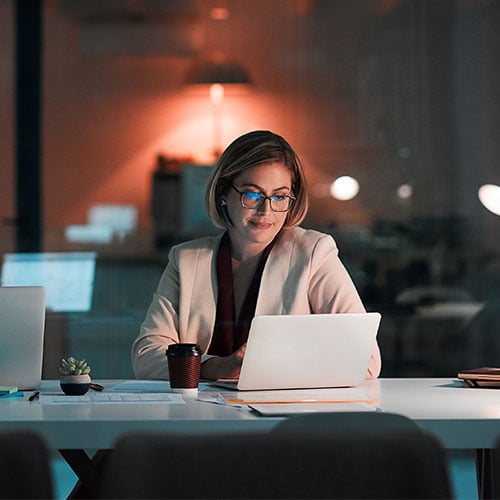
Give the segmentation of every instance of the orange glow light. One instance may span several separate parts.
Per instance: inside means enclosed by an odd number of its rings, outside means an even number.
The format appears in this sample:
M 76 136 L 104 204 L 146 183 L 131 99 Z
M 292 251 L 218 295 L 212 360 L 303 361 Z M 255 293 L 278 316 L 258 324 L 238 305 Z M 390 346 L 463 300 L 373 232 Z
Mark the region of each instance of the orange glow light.
M 219 21 L 228 20 L 230 16 L 230 13 L 228 8 L 224 7 L 214 7 L 210 9 L 209 15 L 211 19 Z
M 223 85 L 219 83 L 215 83 L 210 86 L 210 94 L 211 102 L 215 105 L 220 105 L 222 102 L 224 98 L 224 87 Z

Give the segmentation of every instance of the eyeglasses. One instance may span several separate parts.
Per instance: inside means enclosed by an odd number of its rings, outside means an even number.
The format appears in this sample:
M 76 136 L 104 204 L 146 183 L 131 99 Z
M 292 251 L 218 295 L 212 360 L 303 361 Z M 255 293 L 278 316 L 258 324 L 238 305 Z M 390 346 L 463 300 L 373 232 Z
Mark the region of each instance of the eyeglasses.
M 252 209 L 260 208 L 264 204 L 266 200 L 269 200 L 271 208 L 274 212 L 287 212 L 292 206 L 295 200 L 295 197 L 286 195 L 280 195 L 266 196 L 260 193 L 249 191 L 240 191 L 233 185 L 230 186 L 240 195 L 240 203 L 243 208 Z

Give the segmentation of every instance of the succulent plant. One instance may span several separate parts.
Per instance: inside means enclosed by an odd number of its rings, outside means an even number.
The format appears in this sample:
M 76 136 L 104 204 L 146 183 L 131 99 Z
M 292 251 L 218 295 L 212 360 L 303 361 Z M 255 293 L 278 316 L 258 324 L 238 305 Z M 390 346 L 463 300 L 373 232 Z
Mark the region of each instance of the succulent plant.
M 72 357 L 66 359 L 62 359 L 60 364 L 59 371 L 62 375 L 80 375 L 89 374 L 91 370 L 87 363 L 85 359 L 79 360 Z

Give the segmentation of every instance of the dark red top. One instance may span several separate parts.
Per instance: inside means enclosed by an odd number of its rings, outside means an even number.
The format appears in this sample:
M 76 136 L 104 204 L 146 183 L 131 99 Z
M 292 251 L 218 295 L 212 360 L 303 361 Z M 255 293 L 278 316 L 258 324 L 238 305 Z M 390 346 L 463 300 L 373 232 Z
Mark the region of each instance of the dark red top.
M 231 244 L 227 231 L 221 239 L 217 255 L 216 267 L 218 286 L 218 295 L 214 331 L 208 354 L 222 356 L 226 356 L 231 354 L 247 341 L 251 321 L 254 316 L 263 270 L 269 254 L 277 238 L 277 236 L 263 251 L 253 278 L 245 297 L 239 317 L 235 320 L 235 310 L 233 292 L 233 281 L 231 257 Z

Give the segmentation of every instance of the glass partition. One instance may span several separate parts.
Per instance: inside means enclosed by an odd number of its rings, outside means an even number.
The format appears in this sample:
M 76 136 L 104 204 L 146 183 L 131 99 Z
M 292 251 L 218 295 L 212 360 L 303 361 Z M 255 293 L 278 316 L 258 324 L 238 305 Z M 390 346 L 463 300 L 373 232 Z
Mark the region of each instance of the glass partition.
M 311 208 L 303 225 L 331 233 L 368 309 L 384 314 L 379 335 L 386 376 L 453 376 L 460 369 L 497 362 L 500 351 L 498 328 L 500 247 L 500 217 L 481 204 L 477 191 L 484 184 L 499 186 L 498 104 L 500 3 L 495 2 L 340 0 L 243 0 L 225 3 L 225 15 L 212 10 L 216 2 L 118 2 L 46 0 L 44 4 L 43 89 L 43 252 L 93 252 L 97 255 L 92 310 L 79 314 L 54 313 L 47 323 L 48 336 L 55 332 L 65 339 L 64 355 L 85 356 L 94 366 L 94 377 L 131 376 L 129 350 L 163 270 L 170 247 L 177 242 L 214 231 L 203 217 L 202 183 L 214 163 L 218 150 L 244 131 L 261 128 L 274 130 L 287 138 L 302 156 L 310 186 Z M 0 2 L 1 72 L 0 115 L 7 126 L 2 132 L 0 160 L 8 175 L 0 187 L 2 253 L 14 252 L 15 246 L 5 219 L 13 218 L 15 171 L 13 150 L 16 139 L 12 117 L 14 97 L 13 1 Z M 225 86 L 222 100 L 211 98 L 209 86 L 187 86 L 187 75 L 195 62 L 220 58 L 239 63 L 249 76 L 244 86 Z M 125 229 L 117 231 L 106 217 L 95 219 L 95 207 L 131 207 Z M 357 188 L 348 196 L 336 190 L 347 176 Z M 46 374 L 54 373 L 55 366 L 46 366 Z

